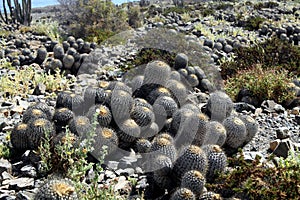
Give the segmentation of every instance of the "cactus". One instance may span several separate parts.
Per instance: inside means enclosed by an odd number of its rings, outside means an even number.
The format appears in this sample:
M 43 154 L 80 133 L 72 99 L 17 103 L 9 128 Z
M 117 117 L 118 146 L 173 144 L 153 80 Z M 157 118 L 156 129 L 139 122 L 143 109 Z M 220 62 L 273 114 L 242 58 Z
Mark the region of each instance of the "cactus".
M 141 135 L 139 136 L 146 138 L 148 138 L 154 136 L 159 132 L 159 128 L 157 124 L 154 121 L 151 125 L 150 123 L 150 126 L 141 128 Z
M 161 155 L 156 155 L 156 156 L 153 161 L 152 159 L 150 165 L 154 165 L 154 169 L 156 169 L 153 173 L 153 179 L 154 181 L 160 188 L 169 190 L 173 188 L 174 187 L 174 183 L 172 181 L 171 176 L 172 166 L 172 162 L 170 158 L 168 156 L 160 154 Z
M 180 187 L 189 189 L 197 196 L 201 195 L 203 191 L 206 180 L 204 176 L 199 171 L 195 170 L 190 170 L 185 173 L 182 178 L 181 185 Z
M 175 64 L 174 68 L 177 70 L 182 68 L 186 68 L 188 65 L 188 56 L 182 53 L 180 53 L 176 55 L 175 60 Z
M 226 130 L 224 126 L 220 122 L 214 121 L 210 121 L 208 125 L 209 127 L 209 131 L 207 135 L 206 136 L 204 144 L 216 144 L 220 146 L 223 146 L 226 140 Z
M 56 108 L 53 118 L 53 120 L 56 126 L 56 130 L 59 131 L 60 131 L 63 126 L 66 126 L 69 122 L 69 121 L 73 119 L 74 115 L 74 113 L 70 110 L 67 108 L 58 108 L 57 110 Z
M 172 79 L 167 82 L 166 87 L 168 88 L 172 95 L 172 97 L 176 102 L 178 105 L 179 106 L 183 106 L 186 101 L 187 93 L 188 95 L 186 86 L 182 83 L 178 81 Z
M 44 199 L 53 200 L 64 200 L 68 199 L 77 200 L 79 199 L 76 192 L 75 188 L 71 180 L 65 179 L 53 179 L 51 180 L 46 180 L 46 181 L 38 190 L 35 196 L 34 200 L 40 200 Z
M 119 131 L 117 132 L 120 139 L 121 140 L 125 142 L 130 143 L 134 142 L 139 136 L 140 138 L 140 132 L 141 132 L 140 128 L 136 122 L 132 119 L 126 119 L 128 120 L 124 120 L 122 123 L 118 124 L 119 128 Z
M 196 199 L 195 195 L 190 189 L 184 188 L 179 188 L 171 195 L 170 200 L 194 200 Z
M 46 131 L 50 138 L 53 136 L 54 136 L 55 132 L 53 124 L 48 120 L 43 118 L 37 118 L 39 119 L 32 120 L 29 122 L 28 127 L 28 144 L 30 149 L 36 149 L 39 147 L 41 140 L 45 137 Z
M 208 192 L 204 192 L 198 199 L 199 200 L 221 200 L 223 199 L 220 194 L 214 193 L 215 192 L 206 191 Z
M 208 162 L 208 168 L 206 176 L 208 182 L 213 182 L 216 177 L 217 177 L 218 173 L 222 173 L 226 170 L 227 164 L 227 157 L 226 155 L 220 147 L 221 146 L 215 145 L 206 145 L 202 147 L 207 156 Z
M 210 97 L 207 103 L 207 113 L 209 117 L 210 115 L 211 120 L 217 121 L 222 123 L 224 119 L 230 115 L 233 109 L 233 103 L 230 97 L 225 93 L 221 91 L 217 91 L 210 94 Z
M 38 119 L 39 118 L 43 118 L 48 119 L 47 114 L 42 111 L 42 110 L 34 108 L 30 108 L 30 107 L 24 112 L 23 117 L 23 123 L 27 123 L 32 120 Z
M 152 106 L 155 102 L 159 97 L 168 96 L 170 97 L 171 95 L 170 91 L 165 87 L 161 86 L 154 88 L 153 90 L 149 92 L 149 93 L 146 97 L 146 99 Z
M 116 150 L 119 143 L 119 138 L 118 140 L 117 134 L 113 129 L 107 128 L 103 128 L 99 127 L 101 128 L 97 128 L 95 132 L 96 132 L 96 136 L 94 138 L 94 142 L 93 144 L 94 150 L 91 152 L 94 157 L 99 160 L 103 155 L 103 146 L 106 146 L 107 148 L 107 154 L 111 154 L 112 153 Z
M 173 163 L 176 160 L 177 156 L 177 151 L 173 143 L 169 140 L 165 138 L 161 137 L 162 138 L 155 139 L 152 143 L 151 147 L 151 151 L 154 151 L 159 154 L 163 154 L 169 157 Z
M 130 114 L 131 117 L 138 125 L 142 127 L 146 127 L 153 123 L 155 119 L 155 118 L 154 114 L 152 110 L 146 107 L 142 106 L 135 106 L 132 110 Z
M 223 124 L 226 130 L 227 135 L 225 144 L 234 149 L 237 149 L 242 146 L 243 143 L 245 142 L 247 134 L 246 129 L 245 123 L 242 120 L 235 116 L 229 116 L 224 120 Z
M 90 108 L 87 114 L 87 116 L 91 122 L 95 122 L 93 121 L 96 120 L 99 124 L 99 125 L 103 127 L 107 126 L 111 123 L 112 119 L 112 115 L 111 112 L 107 106 L 99 104 L 98 104 L 91 107 Z M 94 118 L 96 114 L 96 118 L 95 120 Z
M 7 8 L 5 2 L 5 0 L 3 0 L 3 4 L 4 16 L 0 11 L 0 16 L 2 20 L 4 23 L 9 24 L 18 22 L 26 26 L 30 26 L 31 20 L 32 22 L 31 9 L 31 0 L 22 0 L 22 5 L 17 1 L 19 0 L 14 0 L 13 3 L 15 7 L 16 8 L 13 7 L 12 2 L 11 0 L 6 0 L 7 5 L 9 9 L 10 17 L 8 15 Z
M 89 119 L 87 117 L 83 116 L 76 116 L 76 117 L 72 119 L 69 123 L 69 128 L 72 133 L 81 138 L 85 138 L 86 135 L 91 131 L 92 131 L 92 126 Z
M 165 118 L 170 117 L 173 115 L 173 114 L 178 108 L 177 104 L 173 98 L 168 96 L 162 96 L 158 98 L 157 99 L 153 105 L 154 112 L 155 114 Z
M 170 76 L 171 70 L 170 66 L 164 62 L 160 61 L 155 61 L 148 63 L 145 68 L 143 85 L 148 84 L 157 84 L 163 86 L 165 85 Z
M 112 93 L 110 105 L 111 105 L 111 110 L 115 121 L 122 121 L 130 118 L 130 112 L 132 109 L 134 101 L 133 100 L 132 96 L 127 92 L 123 90 L 113 90 Z
M 18 123 L 13 129 L 11 133 L 10 138 L 11 143 L 14 148 L 20 150 L 24 150 L 28 149 L 29 145 L 28 144 L 28 128 L 27 124 L 23 123 Z
M 179 184 L 181 180 L 183 175 L 188 171 L 192 170 L 196 170 L 200 171 L 205 177 L 207 171 L 208 163 L 207 157 L 204 151 L 199 147 L 194 145 L 189 145 L 191 146 L 184 147 L 181 154 L 180 152 L 178 156 L 178 157 L 174 164 L 173 170 L 173 174 L 174 180 L 176 180 Z
M 137 152 L 142 153 L 146 153 L 150 152 L 151 148 L 151 144 L 152 145 L 150 141 L 144 138 L 140 138 L 142 139 L 138 139 L 135 145 Z
M 247 115 L 242 115 L 238 117 L 244 122 L 246 126 L 247 134 L 244 144 L 246 144 L 252 140 L 258 131 L 258 124 L 255 119 L 254 120 L 251 116 Z

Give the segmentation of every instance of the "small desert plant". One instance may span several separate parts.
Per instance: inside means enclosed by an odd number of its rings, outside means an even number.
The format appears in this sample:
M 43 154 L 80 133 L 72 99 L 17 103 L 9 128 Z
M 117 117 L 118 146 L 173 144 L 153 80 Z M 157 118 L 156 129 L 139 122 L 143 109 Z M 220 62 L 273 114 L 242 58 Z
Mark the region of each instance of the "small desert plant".
M 292 150 L 286 159 L 280 158 L 277 166 L 271 166 L 266 163 L 261 163 L 258 155 L 254 161 L 246 161 L 241 152 L 236 158 L 230 158 L 230 165 L 234 165 L 234 168 L 230 171 L 224 174 L 220 175 L 219 180 L 221 182 L 214 184 L 207 184 L 208 189 L 221 193 L 224 197 L 228 197 L 234 195 L 237 197 L 244 199 L 264 199 L 268 200 L 275 199 L 297 199 L 300 194 L 300 190 L 299 186 L 300 180 L 300 173 L 299 169 L 300 165 L 300 156 L 299 151 L 292 152 Z
M 295 75 L 300 75 L 300 59 L 299 61 L 300 53 L 300 48 L 289 43 L 281 40 L 276 37 L 271 37 L 273 38 L 268 39 L 263 42 L 255 44 L 249 47 L 242 47 L 234 50 L 235 54 L 236 54 L 235 59 L 229 62 L 225 62 L 221 64 L 222 76 L 225 80 L 228 76 L 232 76 L 240 70 L 247 69 L 256 64 L 260 64 L 264 69 L 268 68 L 283 69 L 287 70 Z
M 45 73 L 42 71 L 39 72 L 30 66 L 30 67 L 23 69 L 24 70 L 15 71 L 14 75 L 10 74 L 6 74 L 0 77 L 0 94 L 5 98 L 12 98 L 17 95 L 25 96 L 29 94 L 32 94 L 33 90 L 37 85 L 41 83 L 45 85 L 47 91 L 52 92 L 65 90 L 69 88 L 74 81 L 74 77 L 73 79 L 67 79 L 63 74 L 62 75 L 58 69 L 55 74 Z
M 293 98 L 294 94 L 290 90 L 288 87 L 289 83 L 291 83 L 292 79 L 287 70 L 263 69 L 259 64 L 250 69 L 240 71 L 232 77 L 226 80 L 225 87 L 226 92 L 235 100 L 238 94 L 241 89 L 245 89 L 249 90 L 252 95 L 261 103 L 262 101 L 267 99 L 271 99 L 279 103 L 282 103 Z
M 30 28 L 32 31 L 41 35 L 45 35 L 52 39 L 52 40 L 59 41 L 62 39 L 60 35 L 61 35 L 61 33 L 59 29 L 59 25 L 57 21 L 52 21 L 48 19 L 49 20 L 46 19 L 38 21 L 32 23 L 31 28 Z
M 261 24 L 265 21 L 266 21 L 266 19 L 258 16 L 256 17 L 251 17 L 246 20 L 245 25 L 245 29 L 251 31 L 257 30 L 259 29 Z
M 10 145 L 9 147 L 10 136 L 10 132 L 9 132 L 6 137 L 5 139 L 7 139 L 2 143 L 0 143 L 0 158 L 8 159 L 10 158 L 12 153 L 11 150 Z

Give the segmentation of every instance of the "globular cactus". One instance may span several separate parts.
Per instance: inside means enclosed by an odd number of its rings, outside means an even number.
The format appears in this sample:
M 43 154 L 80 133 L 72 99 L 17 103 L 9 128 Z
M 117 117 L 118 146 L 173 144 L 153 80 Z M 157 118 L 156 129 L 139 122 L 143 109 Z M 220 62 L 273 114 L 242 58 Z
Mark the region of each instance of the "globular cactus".
M 43 118 L 48 119 L 47 114 L 42 111 L 42 110 L 34 108 L 29 108 L 24 112 L 23 116 L 23 120 L 22 118 L 23 123 L 27 123 L 32 120 L 38 119 L 39 118 Z
M 173 171 L 172 169 L 173 173 L 174 180 L 175 180 L 180 184 L 181 179 L 182 181 L 182 176 L 188 171 L 192 170 L 196 170 L 200 171 L 205 177 L 207 171 L 208 163 L 207 157 L 204 151 L 199 147 L 194 145 L 192 145 L 184 147 L 180 153 L 178 153 L 178 157 L 174 164 Z
M 172 71 L 170 75 L 170 79 L 178 81 L 181 81 L 181 76 L 179 72 L 177 71 Z
M 173 163 L 176 160 L 177 156 L 177 151 L 173 143 L 169 140 L 165 138 L 161 137 L 157 139 L 155 139 L 152 143 L 151 148 L 151 152 L 155 152 L 157 154 L 163 154 L 169 157 Z
M 208 182 L 213 182 L 219 173 L 221 173 L 225 172 L 227 165 L 227 157 L 226 155 L 220 147 L 221 146 L 215 145 L 206 145 L 202 147 L 207 156 L 208 162 L 208 169 L 206 175 Z
M 172 98 L 175 100 L 179 107 L 185 104 L 188 92 L 186 86 L 181 82 L 174 80 L 169 80 L 166 84 L 166 88 L 168 88 L 172 95 Z
M 151 148 L 152 145 L 150 141 L 144 138 L 141 138 L 137 140 L 135 145 L 137 152 L 142 153 L 146 153 L 150 152 Z
M 108 151 L 105 153 L 109 154 L 113 153 L 117 148 L 119 143 L 119 140 L 117 134 L 113 129 L 105 127 L 104 128 L 100 127 L 96 129 L 96 136 L 94 137 L 94 141 L 93 145 L 94 149 L 91 153 L 94 157 L 100 161 L 103 155 L 105 155 L 103 151 L 103 147 L 105 146 L 107 147 L 106 151 Z
M 224 127 L 222 123 L 215 121 L 209 121 L 208 126 L 209 126 L 209 130 L 207 135 L 206 136 L 204 144 L 216 144 L 220 146 L 223 146 L 226 140 L 226 136 L 227 136 L 225 127 Z
M 148 103 L 145 99 L 141 98 L 134 98 L 134 106 L 141 106 L 149 108 L 150 110 L 154 110 L 153 109 L 152 105 Z
M 225 144 L 234 149 L 237 149 L 242 146 L 242 145 L 245 141 L 246 140 L 247 132 L 245 124 L 242 120 L 235 116 L 229 116 L 224 120 L 223 124 L 226 130 L 227 135 Z
M 149 126 L 154 122 L 155 118 L 154 114 L 152 110 L 146 107 L 142 106 L 134 106 L 131 112 L 130 113 L 130 117 L 141 127 L 145 127 Z
M 73 119 L 74 115 L 74 113 L 70 110 L 67 108 L 58 108 L 57 110 L 56 108 L 53 118 L 53 120 L 56 126 L 56 130 L 59 131 L 65 126 L 68 125 L 69 121 Z
M 37 118 L 39 119 L 32 120 L 29 122 L 28 127 L 28 140 L 29 148 L 32 149 L 37 149 L 41 143 L 42 139 L 46 138 L 45 137 L 45 134 L 48 134 L 49 139 L 50 138 L 54 136 L 55 134 L 54 126 L 53 125 L 49 120 L 42 118 Z
M 196 196 L 195 195 L 190 189 L 184 188 L 179 188 L 171 195 L 170 200 L 196 200 Z
M 194 115 L 194 112 L 192 110 L 183 108 L 181 108 L 174 112 L 174 113 L 172 117 L 171 127 L 171 131 L 175 136 L 179 130 L 180 126 L 182 126 L 182 125 L 187 119 L 193 115 Z
M 47 51 L 45 47 L 41 47 L 37 49 L 37 55 L 34 62 L 40 65 L 44 62 L 47 56 Z
M 28 125 L 24 123 L 18 123 L 13 129 L 10 136 L 10 140 L 13 147 L 14 148 L 18 150 L 25 150 L 29 148 L 28 139 Z
M 197 76 L 194 74 L 189 74 L 186 78 L 186 79 L 188 83 L 191 87 L 197 87 L 199 85 L 199 81 Z
M 208 130 L 209 132 L 208 117 L 203 113 L 199 113 L 201 114 L 195 114 L 195 118 L 197 123 L 194 124 L 195 127 L 197 127 L 196 134 L 192 143 L 193 144 L 198 146 L 202 146 L 207 136 Z
M 188 171 L 183 175 L 180 187 L 189 189 L 194 193 L 196 197 L 200 196 L 203 192 L 204 187 L 206 183 L 205 175 L 204 177 L 202 174 L 202 173 L 196 170 L 192 170 Z
M 88 119 L 89 117 L 90 122 L 94 122 L 94 120 L 96 120 L 100 126 L 104 127 L 109 125 L 110 124 L 112 120 L 112 116 L 111 112 L 107 106 L 99 104 L 98 104 L 91 107 L 90 108 L 87 114 Z
M 188 65 L 188 57 L 187 55 L 183 53 L 180 53 L 176 55 L 175 59 L 175 63 L 174 68 L 177 70 L 182 68 L 186 68 Z
M 67 93 L 64 97 L 62 101 L 62 107 L 65 107 L 71 110 L 76 114 L 81 113 L 82 109 L 83 111 L 84 100 L 82 96 L 74 93 Z
M 132 89 L 133 93 L 135 91 L 143 85 L 144 80 L 144 76 L 142 75 L 138 75 L 134 77 L 130 83 L 130 85 Z
M 177 104 L 173 98 L 169 96 L 162 96 L 158 98 L 157 98 L 154 104 L 153 105 L 153 109 L 155 114 L 162 117 L 167 118 L 172 117 L 173 113 L 178 109 L 178 105 Z
M 141 134 L 140 136 L 145 138 L 149 138 L 154 136 L 158 134 L 159 130 L 159 129 L 158 125 L 154 122 L 152 123 L 147 127 L 142 127 L 141 130 Z
M 91 124 L 89 119 L 85 116 L 75 116 L 69 123 L 69 128 L 72 133 L 80 137 L 80 139 L 86 138 L 87 135 L 93 131 L 92 124 Z
M 128 119 L 118 124 L 119 128 L 119 131 L 117 131 L 118 136 L 120 140 L 127 143 L 131 143 L 138 139 L 140 136 L 141 130 L 137 123 L 132 119 Z
M 72 181 L 68 179 L 53 179 L 51 180 L 46 180 L 46 181 L 38 190 L 34 198 L 34 200 L 41 200 L 45 199 L 50 200 L 79 200 L 78 196 L 75 189 L 74 185 Z
M 71 55 L 64 55 L 63 60 L 62 58 L 63 65 L 65 69 L 71 70 L 72 67 L 75 61 L 73 56 Z
M 160 188 L 170 190 L 174 187 L 174 184 L 171 177 L 172 166 L 172 162 L 170 158 L 168 156 L 161 154 L 157 154 L 154 158 L 149 160 L 150 163 L 155 170 L 154 169 L 153 175 L 153 179 L 154 181 Z
M 244 144 L 246 144 L 250 142 L 255 136 L 258 131 L 258 124 L 256 120 L 250 116 L 248 115 L 242 115 L 238 117 L 245 123 L 247 134 Z
M 152 61 L 146 65 L 144 73 L 144 78 L 143 85 L 148 84 L 157 84 L 163 86 L 165 85 L 167 80 L 169 79 L 171 71 L 171 69 L 169 65 L 162 61 Z
M 41 102 L 36 102 L 38 103 L 35 103 L 28 107 L 28 109 L 32 108 L 33 109 L 37 109 L 41 110 L 47 115 L 47 119 L 50 120 L 52 119 L 53 115 L 53 114 L 50 107 L 45 103 Z
M 128 94 L 132 95 L 132 88 L 128 86 L 124 83 L 119 81 L 113 81 L 109 82 L 109 83 L 106 89 L 109 90 L 119 90 L 126 91 Z
M 146 99 L 152 106 L 155 102 L 159 97 L 168 96 L 170 97 L 171 95 L 171 93 L 166 87 L 160 86 L 153 89 L 153 90 L 149 92 L 150 93 L 146 96 L 145 100 Z
M 222 123 L 226 117 L 229 117 L 233 109 L 233 103 L 230 97 L 225 93 L 221 91 L 218 91 L 211 93 L 207 103 L 207 113 L 209 117 L 210 115 L 211 120 L 217 121 Z
M 111 110 L 115 121 L 122 121 L 130 118 L 130 111 L 132 110 L 133 104 L 134 102 L 132 97 L 128 92 L 121 90 L 113 90 L 112 93 L 110 105 L 111 105 Z
M 53 49 L 54 57 L 56 59 L 58 59 L 62 61 L 62 60 L 64 56 L 64 49 L 62 45 L 58 44 L 56 44 Z

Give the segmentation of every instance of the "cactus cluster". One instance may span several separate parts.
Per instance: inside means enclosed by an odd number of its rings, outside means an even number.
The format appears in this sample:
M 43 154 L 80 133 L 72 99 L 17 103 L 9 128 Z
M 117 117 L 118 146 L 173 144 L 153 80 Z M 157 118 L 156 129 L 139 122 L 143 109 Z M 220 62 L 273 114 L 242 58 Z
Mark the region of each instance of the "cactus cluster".
M 132 82 L 126 80 L 111 82 L 100 81 L 96 86 L 89 86 L 83 90 L 81 94 L 68 91 L 59 93 L 56 102 L 54 113 L 44 105 L 40 104 L 32 106 L 24 113 L 23 123 L 16 126 L 12 132 L 11 141 L 14 147 L 23 150 L 29 148 L 33 149 L 37 148 L 44 134 L 44 129 L 50 130 L 52 138 L 63 138 L 62 132 L 67 126 L 77 139 L 85 139 L 91 131 L 97 131 L 93 143 L 95 147 L 91 155 L 98 159 L 101 155 L 101 149 L 104 145 L 108 147 L 108 153 L 112 154 L 119 149 L 127 150 L 133 149 L 144 157 L 143 166 L 148 166 L 147 170 L 152 171 L 153 180 L 160 189 L 167 189 L 172 195 L 171 199 L 190 199 L 199 198 L 203 191 L 203 183 L 213 181 L 217 173 L 223 173 L 227 165 L 227 158 L 222 148 L 239 148 L 253 138 L 257 131 L 257 125 L 254 119 L 244 116 L 233 115 L 233 103 L 223 92 L 213 92 L 208 100 L 206 109 L 200 106 L 203 102 L 194 102 L 188 101 L 187 95 L 193 91 L 191 87 L 197 87 L 204 93 L 211 92 L 201 86 L 201 80 L 205 79 L 205 75 L 199 67 L 188 66 L 182 58 L 183 55 L 179 55 L 176 66 L 181 72 L 175 71 L 167 64 L 161 61 L 150 62 L 142 74 L 135 74 L 129 78 L 142 77 L 138 85 L 132 86 Z M 195 86 L 188 83 L 188 78 L 183 74 L 183 70 L 199 80 L 199 85 Z M 96 130 L 92 125 L 96 124 Z M 175 192 L 171 192 L 176 188 L 178 188 Z

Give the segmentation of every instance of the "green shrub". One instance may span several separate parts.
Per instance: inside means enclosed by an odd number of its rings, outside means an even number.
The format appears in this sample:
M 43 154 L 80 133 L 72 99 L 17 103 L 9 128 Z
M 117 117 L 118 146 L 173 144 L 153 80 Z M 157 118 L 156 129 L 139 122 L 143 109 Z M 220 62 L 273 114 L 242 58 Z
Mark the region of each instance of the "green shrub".
M 250 17 L 250 18 L 246 20 L 246 23 L 244 28 L 247 30 L 252 31 L 257 30 L 259 29 L 261 24 L 265 21 L 266 21 L 266 19 L 258 16 L 256 17 Z
M 263 199 L 267 200 L 280 199 L 298 199 L 300 192 L 299 184 L 300 180 L 300 173 L 299 169 L 300 165 L 300 151 L 295 151 L 297 152 L 291 153 L 287 159 L 280 158 L 277 166 L 272 167 L 265 163 L 261 163 L 258 156 L 253 162 L 247 162 L 242 154 L 235 158 L 229 158 L 230 164 L 228 165 L 234 165 L 234 169 L 224 174 L 220 174 L 219 183 L 206 185 L 208 189 L 221 193 L 225 197 L 233 196 L 243 199 Z
M 252 95 L 258 100 L 259 104 L 264 100 L 269 99 L 273 100 L 279 103 L 283 103 L 286 101 L 291 100 L 294 96 L 293 92 L 288 88 L 289 83 L 291 83 L 292 79 L 287 70 L 263 69 L 259 64 L 250 69 L 240 71 L 232 77 L 228 78 L 225 83 L 225 89 L 227 93 L 231 98 L 235 100 L 239 92 L 242 88 L 249 90 Z
M 273 37 L 261 43 L 259 43 L 249 47 L 242 47 L 234 50 L 235 55 L 236 55 L 234 60 L 222 63 L 220 67 L 221 67 L 222 71 L 221 72 L 223 79 L 234 75 L 240 70 L 245 70 L 256 64 L 260 64 L 263 69 L 271 68 L 274 69 L 285 69 L 297 76 L 300 74 L 300 46 L 295 46 L 285 41 L 280 40 L 276 37 Z
M 67 23 L 71 25 L 67 26 L 70 28 L 69 33 L 76 37 L 80 37 L 89 40 L 91 39 L 99 43 L 111 36 L 111 35 L 127 29 L 129 28 L 127 20 L 127 14 L 124 9 L 113 4 L 112 0 L 91 0 L 87 1 L 81 0 L 75 0 L 71 1 L 67 0 L 60 0 L 58 1 L 66 10 L 65 17 L 68 21 Z M 109 33 L 107 35 L 104 33 Z
M 182 14 L 190 12 L 192 10 L 188 7 L 180 7 L 177 6 L 173 7 L 168 7 L 164 9 L 163 15 L 166 15 L 172 12 L 180 14 Z

